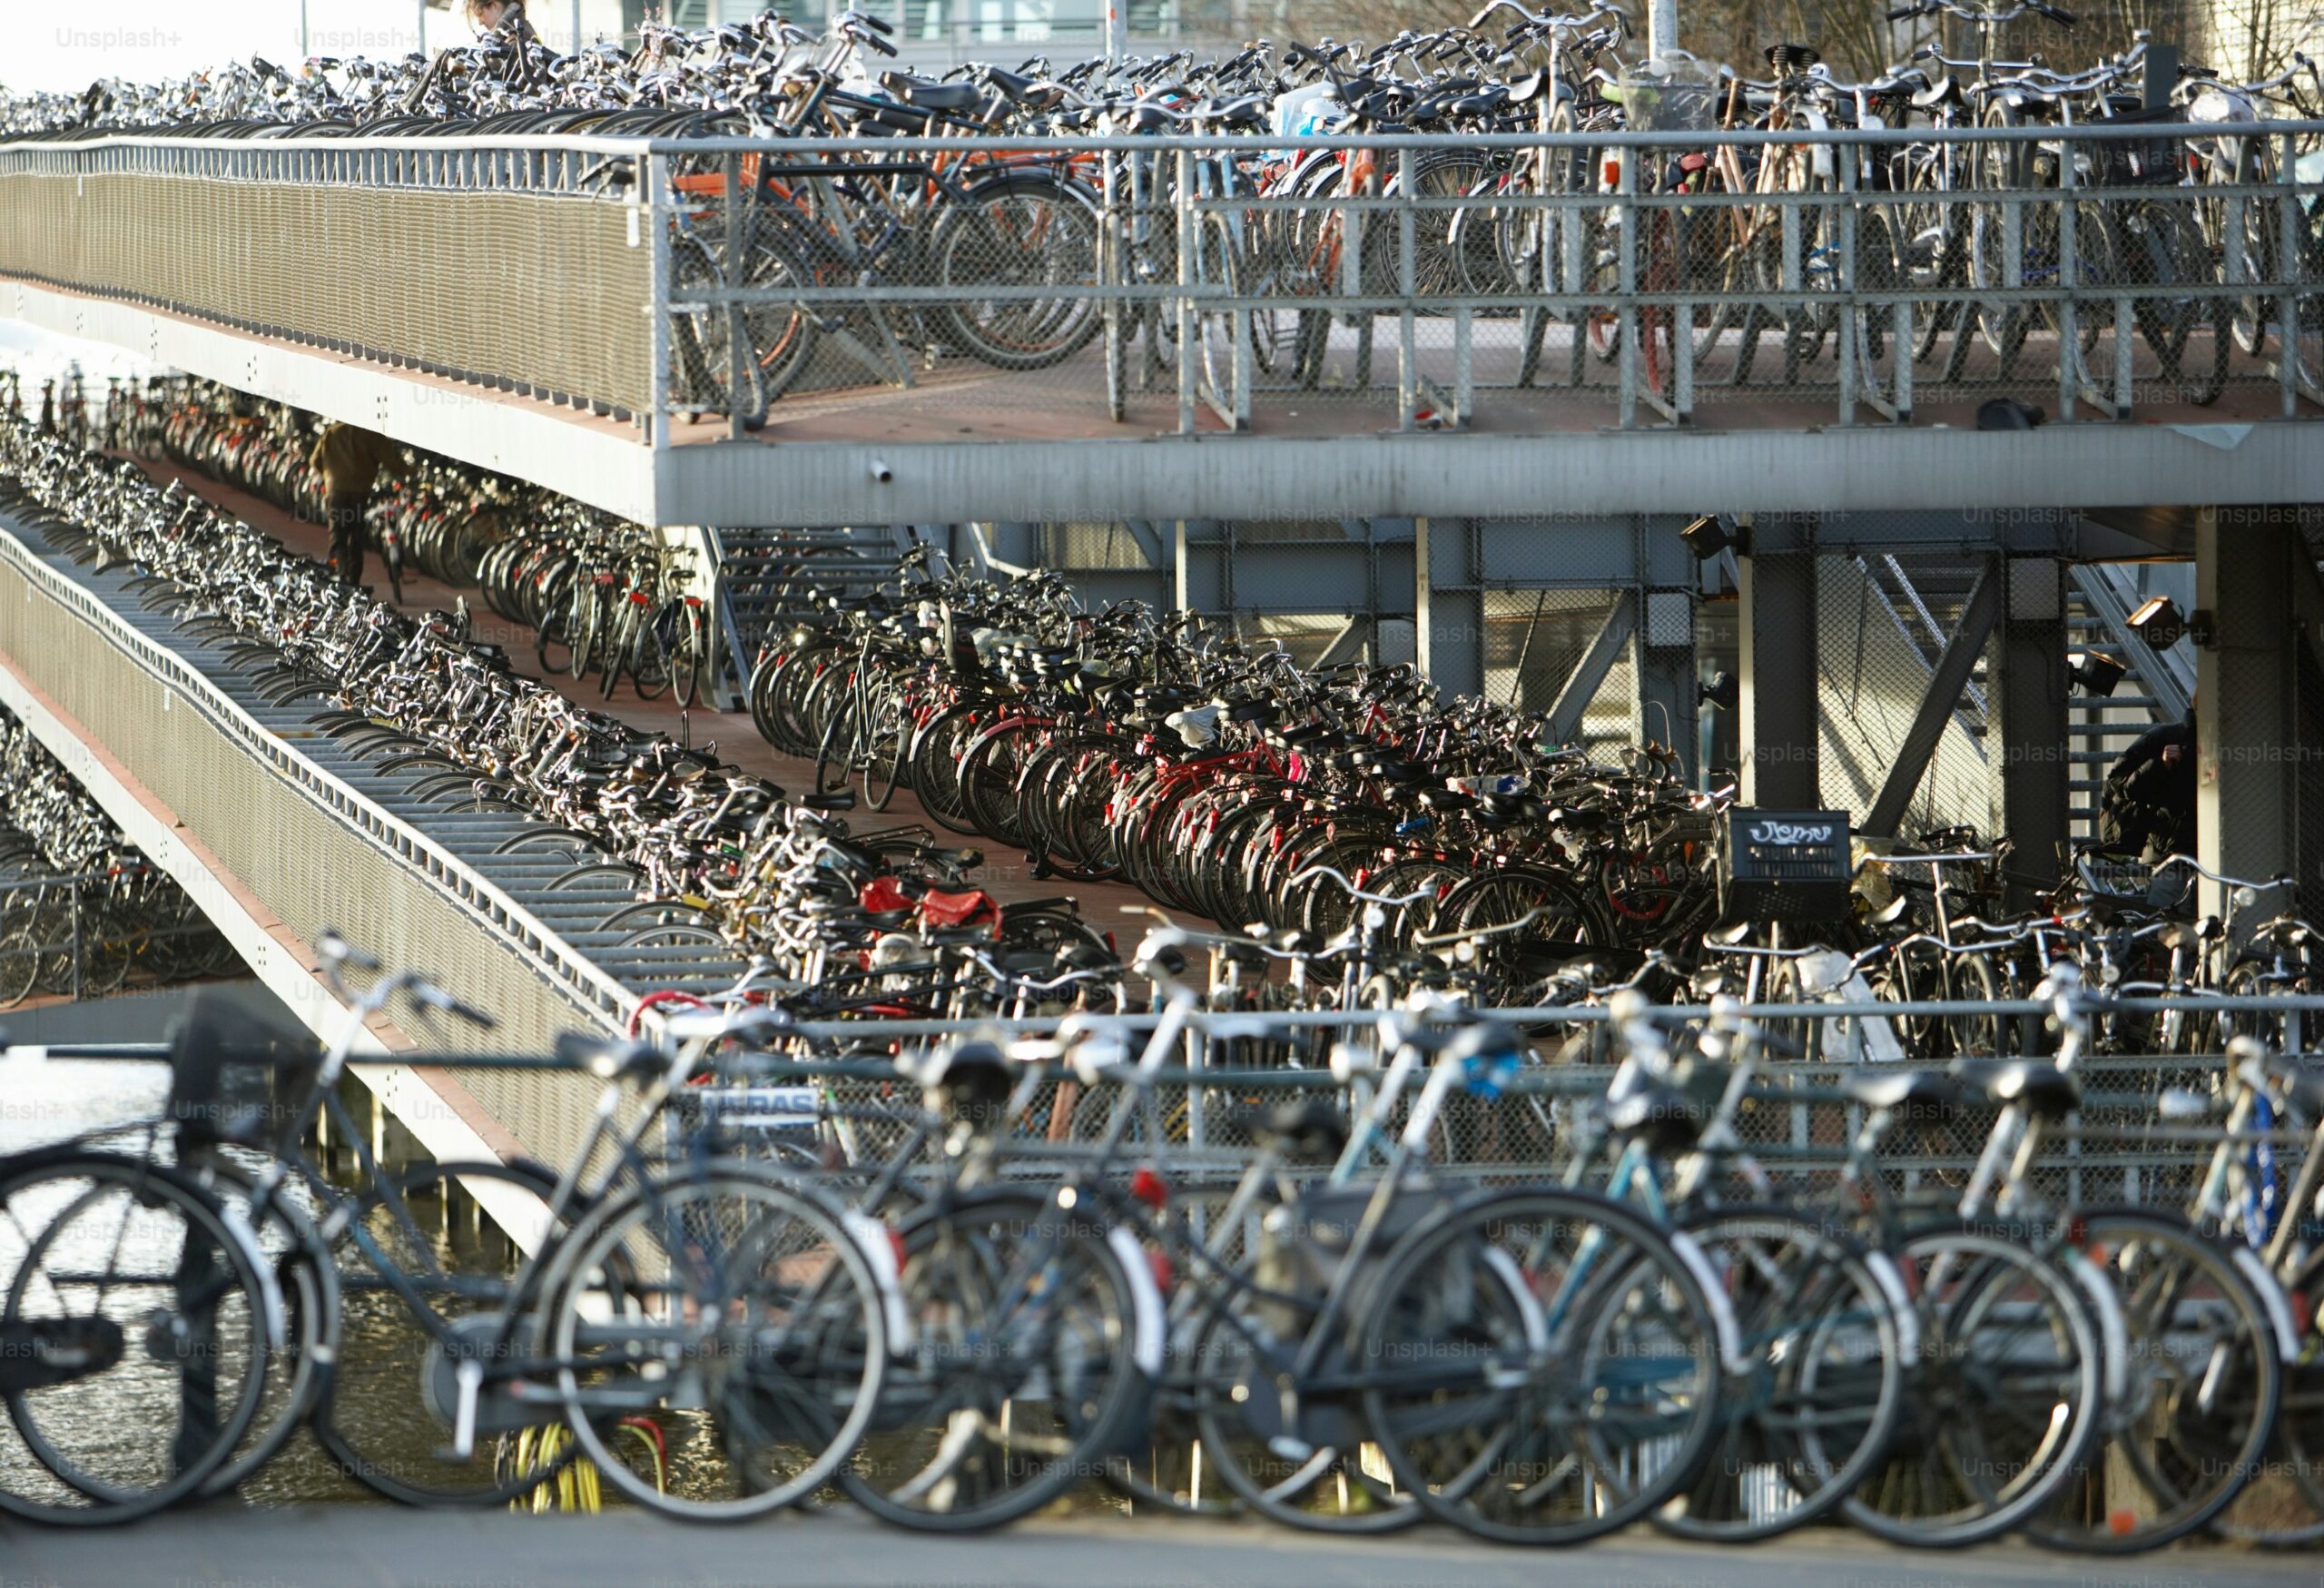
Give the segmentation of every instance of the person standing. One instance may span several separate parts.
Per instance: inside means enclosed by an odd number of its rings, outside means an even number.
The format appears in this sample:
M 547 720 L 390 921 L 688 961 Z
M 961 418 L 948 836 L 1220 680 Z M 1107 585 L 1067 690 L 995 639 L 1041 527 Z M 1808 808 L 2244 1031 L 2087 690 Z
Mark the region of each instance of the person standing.
M 2182 721 L 2158 725 L 2137 739 L 2111 767 L 2102 789 L 2099 824 L 2101 841 L 2108 846 L 2154 861 L 2195 851 L 2196 724 L 2191 708 Z
M 324 428 L 310 454 L 310 462 L 322 478 L 326 518 L 330 536 L 330 567 L 344 582 L 361 586 L 364 555 L 363 517 L 377 475 L 393 458 L 394 446 L 387 438 L 359 427 L 332 421 Z

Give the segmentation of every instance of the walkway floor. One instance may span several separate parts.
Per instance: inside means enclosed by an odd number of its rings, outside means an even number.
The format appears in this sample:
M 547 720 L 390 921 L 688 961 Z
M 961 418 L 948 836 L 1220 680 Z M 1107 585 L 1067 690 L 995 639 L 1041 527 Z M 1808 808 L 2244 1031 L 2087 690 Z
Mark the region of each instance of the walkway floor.
M 779 753 L 758 735 L 747 713 L 681 712 L 668 695 L 656 701 L 639 700 L 625 686 L 612 702 L 604 701 L 596 680 L 556 674 L 545 681 L 576 702 L 609 712 L 637 727 L 715 746 L 719 755 L 794 793 L 812 785 L 812 764 Z M 1111 931 L 1127 946 L 1140 924 L 1125 920 L 1121 910 L 1151 902 L 1137 890 L 1118 884 L 1068 883 L 1034 876 L 1024 854 L 998 853 L 975 839 L 950 834 L 931 820 L 908 790 L 900 790 L 886 814 L 858 811 L 849 818 L 858 833 L 917 824 L 930 827 L 938 842 L 981 847 L 987 855 L 974 880 L 1003 902 L 1065 895 L 1078 899 L 1084 920 L 1100 931 Z M 320 559 L 329 554 L 326 528 L 293 517 L 254 497 L 160 459 L 139 460 L 157 480 L 183 479 L 188 488 L 302 554 Z M 404 581 L 407 609 L 450 609 L 457 597 L 467 594 L 478 640 L 502 645 L 519 673 L 540 679 L 533 632 L 498 618 L 475 590 L 459 591 L 409 569 Z M 388 599 L 389 589 L 375 556 L 367 560 L 367 587 L 379 599 Z
M 1157 1588 L 1534 1588 L 1551 1577 L 1564 1588 L 1929 1588 L 1933 1584 L 2042 1588 L 2313 1583 L 2314 1560 L 2303 1555 L 2263 1555 L 2199 1544 L 2105 1563 L 2008 1544 L 1934 1557 L 1896 1550 L 1855 1534 L 1820 1528 L 1758 1549 L 1722 1550 L 1684 1545 L 1643 1531 L 1554 1556 L 1482 1545 L 1433 1529 L 1385 1539 L 1340 1540 L 1256 1525 L 1098 1517 L 1029 1523 L 994 1536 L 961 1539 L 903 1534 L 854 1514 L 789 1515 L 740 1528 L 688 1527 L 634 1514 L 536 1519 L 351 1504 L 258 1512 L 228 1504 L 109 1532 L 50 1532 L 0 1525 L 0 1581 L 14 1588 L 117 1588 L 134 1583 L 175 1588 L 757 1588 L 833 1585 L 1136 1585 Z

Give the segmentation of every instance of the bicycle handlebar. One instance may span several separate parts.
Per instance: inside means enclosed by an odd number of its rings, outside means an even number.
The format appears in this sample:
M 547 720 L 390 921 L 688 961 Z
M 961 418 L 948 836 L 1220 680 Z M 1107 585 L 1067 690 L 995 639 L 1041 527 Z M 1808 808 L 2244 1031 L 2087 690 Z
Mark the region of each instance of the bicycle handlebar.
M 1385 905 L 1402 906 L 1433 895 L 1433 889 L 1423 888 L 1398 897 L 1369 893 L 1361 889 L 1343 873 L 1328 865 L 1317 864 L 1295 874 L 1290 880 L 1293 884 L 1317 874 L 1328 876 L 1339 883 L 1352 897 Z

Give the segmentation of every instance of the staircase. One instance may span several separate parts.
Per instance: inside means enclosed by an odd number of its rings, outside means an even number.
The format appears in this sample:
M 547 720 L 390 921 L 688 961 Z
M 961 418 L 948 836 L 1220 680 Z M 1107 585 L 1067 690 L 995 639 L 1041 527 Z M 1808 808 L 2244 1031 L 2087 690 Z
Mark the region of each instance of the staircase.
M 729 686 L 746 690 L 753 666 L 770 637 L 795 622 L 818 615 L 817 599 L 835 597 L 847 605 L 860 603 L 879 585 L 895 577 L 899 549 L 892 531 L 881 526 L 875 529 L 718 529 L 709 532 L 717 556 L 716 607 L 720 638 L 729 660 Z
M 2129 670 L 2111 696 L 2099 697 L 2074 691 L 2069 695 L 2070 830 L 2076 841 L 2096 839 L 2099 796 L 2108 769 L 2137 737 L 2161 723 L 2179 719 L 2193 689 L 2192 669 L 2183 644 L 2162 655 L 2151 651 L 2123 626 L 2124 618 L 2150 592 L 2151 579 L 2144 570 L 2119 565 L 2096 564 L 2076 567 L 2068 586 L 2067 632 L 2070 651 L 2100 650 L 2122 662 Z

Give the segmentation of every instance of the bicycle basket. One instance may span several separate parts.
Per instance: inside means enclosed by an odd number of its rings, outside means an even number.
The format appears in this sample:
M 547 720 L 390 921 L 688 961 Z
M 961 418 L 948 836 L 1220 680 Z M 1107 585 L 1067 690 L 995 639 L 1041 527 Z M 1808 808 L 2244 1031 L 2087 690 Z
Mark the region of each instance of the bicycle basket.
M 279 1121 L 302 1117 L 307 1087 L 319 1070 L 322 1049 L 313 1037 L 301 1028 L 252 1008 L 232 992 L 205 987 L 195 993 L 175 1034 L 170 1060 L 172 1074 L 168 1117 L 176 1124 L 181 1146 L 260 1145 L 271 1139 Z
M 2111 187 L 2180 185 L 2185 143 L 2172 136 L 2122 140 L 2091 141 L 2085 144 L 2088 163 L 2082 179 L 2088 185 Z M 2120 111 L 2093 125 L 2185 123 L 2184 107 L 2166 106 Z
M 1718 84 L 1714 71 L 1685 52 L 1672 51 L 1647 62 L 1625 65 L 1616 90 L 1606 96 L 1623 105 L 1625 128 L 1641 131 L 1701 130 L 1718 125 Z
M 1776 812 L 1738 806 L 1726 810 L 1719 850 L 1718 877 L 1721 912 L 1726 919 L 1761 922 L 1820 922 L 1846 920 L 1851 912 L 1851 828 L 1846 812 Z

